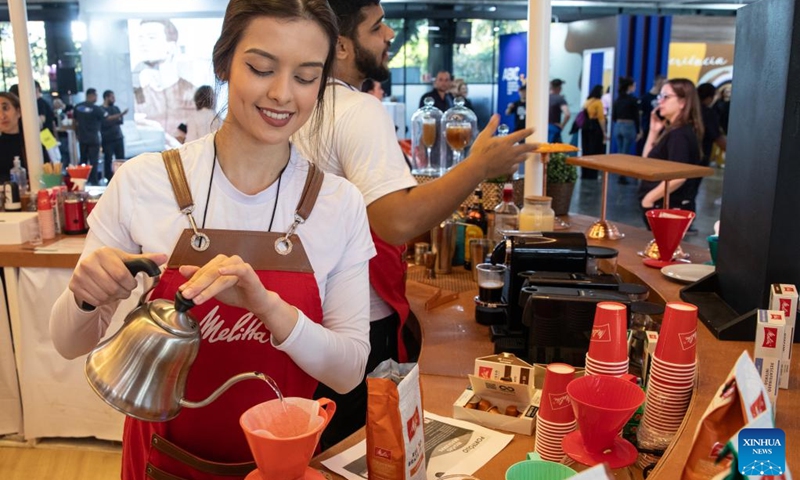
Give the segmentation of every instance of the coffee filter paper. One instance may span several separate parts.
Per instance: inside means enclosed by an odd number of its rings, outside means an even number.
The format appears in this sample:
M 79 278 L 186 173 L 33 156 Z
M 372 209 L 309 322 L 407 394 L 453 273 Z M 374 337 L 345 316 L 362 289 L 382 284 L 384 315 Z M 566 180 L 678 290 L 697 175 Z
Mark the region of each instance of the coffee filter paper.
M 307 399 L 293 398 L 285 398 L 285 406 L 279 401 L 275 400 L 263 403 L 252 408 L 245 413 L 242 418 L 242 423 L 244 427 L 254 434 L 268 438 L 288 438 L 300 436 L 315 430 L 323 424 L 324 418 L 319 415 L 319 402 Z

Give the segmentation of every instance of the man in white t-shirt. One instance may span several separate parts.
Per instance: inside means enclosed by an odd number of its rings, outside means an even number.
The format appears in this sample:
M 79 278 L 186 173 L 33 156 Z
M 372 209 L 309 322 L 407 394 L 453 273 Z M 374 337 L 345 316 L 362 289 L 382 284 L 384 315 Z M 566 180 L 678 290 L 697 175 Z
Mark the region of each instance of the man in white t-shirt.
M 405 264 L 402 258 L 405 242 L 427 231 L 452 214 L 482 180 L 513 172 L 536 146 L 517 143 L 533 133 L 526 129 L 504 137 L 492 137 L 499 123 L 499 118 L 496 114 L 473 144 L 470 156 L 441 178 L 419 186 L 409 170 L 397 140 L 392 120 L 380 102 L 373 96 L 360 92 L 361 85 L 366 78 L 382 81 L 388 78 L 389 47 L 394 36 L 393 30 L 383 23 L 384 13 L 379 0 L 330 0 L 329 4 L 337 15 L 340 31 L 333 76 L 329 81 L 324 108 L 324 121 L 319 132 L 310 131 L 307 124 L 294 136 L 295 145 L 309 158 L 313 158 L 324 171 L 344 177 L 355 185 L 364 197 L 377 255 L 370 262 L 371 303 L 370 314 L 371 351 L 366 370 L 370 372 L 384 359 L 408 360 L 400 332 L 410 312 L 405 295 Z M 347 396 L 341 396 L 321 384 L 316 395 L 331 398 L 337 403 L 337 413 L 323 435 L 322 446 L 328 448 L 362 426 L 366 416 L 366 386 L 364 382 Z

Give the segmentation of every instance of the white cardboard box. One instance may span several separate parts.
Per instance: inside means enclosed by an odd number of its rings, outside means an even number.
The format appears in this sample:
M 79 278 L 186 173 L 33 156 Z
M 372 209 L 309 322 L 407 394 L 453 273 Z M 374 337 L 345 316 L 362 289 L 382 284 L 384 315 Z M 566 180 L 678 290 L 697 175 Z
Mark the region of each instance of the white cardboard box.
M 790 368 L 792 349 L 795 332 L 797 310 L 798 306 L 798 292 L 795 285 L 787 284 L 771 284 L 769 308 L 772 310 L 781 310 L 784 314 L 785 326 L 782 345 L 781 367 L 779 388 L 784 389 L 789 389 Z
M 34 224 L 38 228 L 38 214 L 34 212 L 0 212 L 0 245 L 15 245 L 25 243 L 31 240 L 30 231 Z
M 777 409 L 776 404 L 780 379 L 780 371 L 782 343 L 785 327 L 785 322 L 783 312 L 779 310 L 758 310 L 756 330 L 756 340 L 754 354 L 754 363 L 769 394 L 774 413 Z
M 501 354 L 479 357 L 475 361 L 474 375 L 479 378 L 497 381 L 502 381 L 527 385 L 532 384 L 533 374 L 533 366 L 522 360 L 510 353 L 501 353 Z
M 645 331 L 645 337 L 642 372 L 642 383 L 646 388 L 649 377 L 650 369 L 652 364 L 652 360 L 657 344 L 659 336 L 659 333 L 655 331 Z

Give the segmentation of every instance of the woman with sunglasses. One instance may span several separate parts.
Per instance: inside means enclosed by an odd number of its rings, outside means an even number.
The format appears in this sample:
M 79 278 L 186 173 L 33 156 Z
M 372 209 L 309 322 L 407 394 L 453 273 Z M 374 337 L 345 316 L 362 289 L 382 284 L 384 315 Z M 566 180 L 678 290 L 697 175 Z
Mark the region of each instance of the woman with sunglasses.
M 701 140 L 704 134 L 699 99 L 694 85 L 689 79 L 671 79 L 664 84 L 657 98 L 659 104 L 650 115 L 650 128 L 643 152 L 645 157 L 698 165 L 702 165 Z M 695 211 L 695 200 L 701 179 L 695 179 L 677 179 L 669 181 L 670 203 L 669 207 Z M 645 210 L 663 207 L 664 182 L 641 181 L 638 192 L 641 207 Z

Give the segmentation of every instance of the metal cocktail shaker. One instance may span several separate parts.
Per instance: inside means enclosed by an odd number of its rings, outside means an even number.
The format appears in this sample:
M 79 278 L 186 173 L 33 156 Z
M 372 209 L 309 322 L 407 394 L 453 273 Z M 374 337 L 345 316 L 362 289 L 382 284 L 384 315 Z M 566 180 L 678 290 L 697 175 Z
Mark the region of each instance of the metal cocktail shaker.
M 431 230 L 431 239 L 432 249 L 436 256 L 435 273 L 449 274 L 452 270 L 452 263 L 456 242 L 456 224 L 453 220 L 449 219 L 442 222 Z

